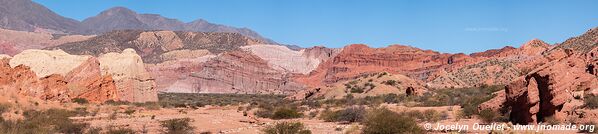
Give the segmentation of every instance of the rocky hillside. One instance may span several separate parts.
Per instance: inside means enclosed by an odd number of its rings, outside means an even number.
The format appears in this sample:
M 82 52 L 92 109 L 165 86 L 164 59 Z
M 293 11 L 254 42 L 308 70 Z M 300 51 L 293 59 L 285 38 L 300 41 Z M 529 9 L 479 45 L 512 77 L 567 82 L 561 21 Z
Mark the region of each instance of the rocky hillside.
M 29 49 L 41 49 L 46 47 L 50 47 L 66 43 L 73 42 L 82 41 L 90 38 L 94 36 L 76 35 L 59 35 L 46 33 L 19 31 L 0 29 L 0 54 L 14 55 L 24 50 Z
M 63 17 L 57 14 L 43 6 L 34 2 L 30 0 L 0 0 L 0 28 L 13 30 L 24 31 L 36 31 L 40 32 L 61 33 L 75 33 L 78 31 L 79 23 L 78 21 L 68 18 Z
M 293 95 L 288 98 L 296 100 L 321 98 L 326 99 L 340 99 L 350 95 L 356 98 L 363 98 L 369 96 L 375 96 L 388 94 L 407 95 L 421 95 L 427 91 L 424 83 L 420 81 L 414 80 L 406 76 L 398 74 L 392 74 L 385 72 L 381 72 L 362 76 L 353 80 L 342 82 L 337 83 L 330 86 L 322 86 L 308 89 Z
M 503 109 L 510 111 L 510 121 L 517 123 L 523 124 L 543 122 L 549 117 L 553 118 L 559 121 L 573 121 L 579 117 L 584 117 L 584 119 L 594 118 L 597 116 L 587 117 L 593 115 L 584 115 L 582 102 L 585 95 L 598 95 L 598 79 L 595 67 L 598 63 L 598 58 L 596 55 L 598 48 L 595 44 L 598 44 L 598 36 L 595 28 L 580 36 L 569 39 L 563 43 L 556 46 L 552 49 L 544 52 L 545 59 L 545 64 L 535 68 L 523 76 L 516 79 L 506 86 L 504 90 L 505 95 L 501 95 L 485 103 L 479 107 L 480 110 L 489 109 L 496 111 Z
M 470 64 L 453 70 L 434 72 L 432 79 L 428 83 L 428 87 L 433 88 L 452 88 L 475 87 L 486 85 L 506 85 L 516 78 L 523 75 L 540 65 L 544 64 L 545 60 L 542 53 L 549 49 L 550 45 L 538 39 L 534 39 L 517 48 L 508 46 L 500 49 L 487 50 L 487 51 L 471 54 L 470 56 L 480 62 Z
M 84 41 L 68 43 L 46 49 L 61 49 L 71 54 L 86 55 L 95 55 L 95 56 L 111 52 L 119 52 L 127 48 L 131 48 L 138 52 L 146 63 L 159 63 L 165 61 L 174 54 L 175 55 L 180 55 L 171 52 L 179 50 L 206 50 L 210 53 L 217 54 L 227 51 L 236 50 L 242 46 L 258 44 L 263 44 L 258 40 L 252 39 L 243 35 L 234 33 L 214 33 L 192 32 L 162 31 L 127 30 L 126 30 L 115 31 L 89 39 Z M 186 54 L 183 51 L 179 51 L 180 54 Z
M 305 77 L 300 77 L 296 80 L 311 86 L 318 86 L 324 84 L 330 84 L 342 81 L 353 79 L 360 75 L 375 73 L 386 71 L 395 74 L 402 74 L 417 80 L 427 80 L 432 72 L 451 67 L 458 67 L 474 61 L 471 57 L 463 54 L 443 54 L 429 50 L 423 50 L 408 46 L 394 45 L 384 48 L 371 48 L 365 45 L 356 44 L 358 45 L 350 45 L 346 47 L 336 56 L 330 60 L 320 64 L 317 69 Z
M 197 72 L 192 72 L 190 77 L 178 81 L 166 90 L 169 91 L 207 93 L 247 93 L 254 94 L 259 93 L 264 94 L 268 94 L 272 93 L 277 94 L 288 94 L 296 92 L 299 90 L 303 89 L 303 86 L 292 81 L 288 76 L 281 72 L 270 67 L 267 62 L 260 58 L 247 52 L 239 51 L 224 52 L 216 57 L 210 59 L 203 64 Z M 181 86 L 187 89 L 180 89 Z

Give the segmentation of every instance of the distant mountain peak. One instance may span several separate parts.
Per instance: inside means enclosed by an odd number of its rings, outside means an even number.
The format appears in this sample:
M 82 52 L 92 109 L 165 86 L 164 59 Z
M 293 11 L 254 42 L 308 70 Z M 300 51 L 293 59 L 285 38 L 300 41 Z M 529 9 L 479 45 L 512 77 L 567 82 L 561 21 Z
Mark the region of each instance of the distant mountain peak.
M 550 45 L 545 42 L 539 39 L 535 38 L 531 40 L 522 45 L 521 48 L 526 49 L 524 48 L 533 47 L 541 47 L 546 48 Z
M 137 13 L 125 7 L 114 7 L 109 9 L 108 9 L 100 13 L 100 15 L 136 15 Z

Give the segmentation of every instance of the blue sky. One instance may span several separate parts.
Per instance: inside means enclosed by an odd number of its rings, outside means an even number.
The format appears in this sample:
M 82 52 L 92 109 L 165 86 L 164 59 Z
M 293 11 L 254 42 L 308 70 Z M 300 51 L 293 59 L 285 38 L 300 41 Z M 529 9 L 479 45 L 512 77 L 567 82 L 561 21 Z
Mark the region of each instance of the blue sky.
M 323 45 L 329 47 L 342 47 L 349 44 L 365 43 L 372 47 L 382 47 L 394 44 L 408 45 L 442 52 L 455 53 L 461 52 L 468 53 L 503 47 L 508 45 L 517 47 L 531 39 L 537 38 L 552 44 L 564 41 L 568 38 L 579 35 L 591 28 L 598 27 L 598 1 L 592 0 L 188 0 L 187 0 L 33 0 L 64 16 L 78 20 L 97 15 L 101 11 L 117 6 L 121 6 L 129 8 L 139 13 L 148 13 L 157 14 L 187 22 L 200 18 L 215 23 L 238 27 L 247 27 L 259 33 L 280 43 L 298 45 L 304 47 Z

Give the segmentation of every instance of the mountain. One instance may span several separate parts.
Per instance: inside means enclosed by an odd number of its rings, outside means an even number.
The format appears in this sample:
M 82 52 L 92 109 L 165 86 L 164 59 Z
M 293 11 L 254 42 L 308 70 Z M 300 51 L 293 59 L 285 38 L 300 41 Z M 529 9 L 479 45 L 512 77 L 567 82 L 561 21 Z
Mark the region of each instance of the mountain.
M 261 36 L 257 33 L 247 28 L 238 28 L 222 25 L 210 23 L 210 22 L 200 19 L 187 23 L 182 22 L 178 20 L 164 17 L 157 14 L 139 14 L 129 9 L 122 7 L 114 7 L 102 12 L 96 16 L 85 19 L 81 23 L 82 27 L 80 31 L 81 33 L 90 34 L 106 33 L 115 30 L 135 29 L 136 30 L 162 30 L 181 31 L 204 32 L 238 33 L 258 40 L 262 40 L 270 44 L 275 44 L 275 42 Z
M 262 44 L 264 43 L 237 33 L 186 32 L 174 31 L 155 31 L 151 30 L 147 31 L 143 30 L 117 30 L 83 41 L 68 43 L 53 47 L 46 48 L 48 49 L 61 49 L 71 54 L 92 55 L 99 56 L 99 55 L 111 52 L 119 52 L 127 48 L 131 48 L 138 52 L 142 57 L 144 62 L 153 63 L 159 63 L 171 59 L 173 56 L 189 54 L 193 54 L 182 50 L 205 50 L 211 53 L 217 54 L 227 51 L 235 50 L 242 46 L 258 44 Z
M 33 2 L 29 0 L 0 0 L 0 28 L 13 30 L 26 31 L 44 31 L 54 33 L 72 33 L 78 30 L 79 22 L 75 20 L 68 18 L 63 17 L 57 14 L 45 7 L 39 4 Z
M 133 30 L 161 30 L 180 31 L 203 32 L 214 32 L 237 33 L 259 40 L 261 40 L 269 44 L 278 44 L 269 39 L 263 37 L 251 29 L 245 28 L 237 28 L 229 26 L 211 23 L 205 20 L 200 19 L 187 23 L 185 23 L 175 19 L 167 18 L 157 14 L 139 14 L 129 9 L 122 7 L 116 7 L 106 10 L 95 16 L 86 19 L 81 22 L 76 20 L 60 16 L 44 6 L 29 0 L 0 0 L 0 28 L 12 30 L 36 32 L 44 32 L 56 34 L 101 34 L 115 30 L 122 30 L 126 29 Z

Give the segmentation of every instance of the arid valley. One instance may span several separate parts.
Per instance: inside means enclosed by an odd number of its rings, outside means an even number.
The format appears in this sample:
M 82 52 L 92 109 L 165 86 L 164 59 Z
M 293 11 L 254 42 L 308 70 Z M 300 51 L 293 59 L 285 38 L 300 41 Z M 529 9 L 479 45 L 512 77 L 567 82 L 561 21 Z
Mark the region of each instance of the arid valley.
M 157 133 L 180 134 L 196 133 L 201 134 L 312 134 L 475 133 L 508 134 L 519 133 L 597 133 L 594 127 L 598 122 L 598 27 L 591 28 L 562 42 L 550 44 L 540 39 L 531 38 L 516 45 L 470 53 L 447 53 L 399 44 L 375 47 L 364 44 L 349 44 L 342 47 L 312 46 L 302 47 L 278 43 L 247 28 L 240 28 L 212 23 L 202 19 L 185 22 L 155 14 L 143 14 L 124 7 L 113 7 L 80 21 L 64 17 L 31 0 L 0 0 L 0 100 L 0 134 L 152 134 Z

